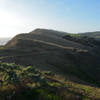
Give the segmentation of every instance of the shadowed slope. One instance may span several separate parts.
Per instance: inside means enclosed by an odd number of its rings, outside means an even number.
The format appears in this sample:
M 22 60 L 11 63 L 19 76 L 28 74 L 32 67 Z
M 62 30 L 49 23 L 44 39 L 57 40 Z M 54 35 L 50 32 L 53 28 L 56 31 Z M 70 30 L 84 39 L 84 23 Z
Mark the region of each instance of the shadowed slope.
M 34 65 L 38 68 L 42 70 L 50 70 L 54 72 L 56 72 L 60 74 L 63 74 L 65 77 L 69 75 L 72 75 L 79 78 L 80 80 L 84 80 L 93 83 L 100 83 L 100 76 L 99 78 L 100 73 L 99 66 L 100 66 L 99 59 L 99 53 L 97 53 L 98 50 L 93 47 L 88 46 L 83 44 L 79 42 L 75 42 L 74 40 L 64 39 L 63 36 L 65 36 L 67 33 L 50 30 L 42 29 L 38 29 L 26 34 L 20 34 L 15 37 L 5 45 L 5 49 L 0 51 L 0 60 L 3 62 L 8 62 L 12 63 L 13 62 L 17 64 L 26 65 Z

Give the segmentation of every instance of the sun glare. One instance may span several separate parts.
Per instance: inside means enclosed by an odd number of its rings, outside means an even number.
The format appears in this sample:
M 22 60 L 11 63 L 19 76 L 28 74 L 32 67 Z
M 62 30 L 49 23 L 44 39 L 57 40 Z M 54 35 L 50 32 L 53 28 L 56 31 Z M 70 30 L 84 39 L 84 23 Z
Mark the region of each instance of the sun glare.
M 8 36 L 10 32 L 11 35 L 13 31 L 14 33 L 14 27 L 18 25 L 20 23 L 19 18 L 15 15 L 11 13 L 4 11 L 0 11 L 0 37 L 6 37 L 4 36 L 8 37 L 7 34 Z

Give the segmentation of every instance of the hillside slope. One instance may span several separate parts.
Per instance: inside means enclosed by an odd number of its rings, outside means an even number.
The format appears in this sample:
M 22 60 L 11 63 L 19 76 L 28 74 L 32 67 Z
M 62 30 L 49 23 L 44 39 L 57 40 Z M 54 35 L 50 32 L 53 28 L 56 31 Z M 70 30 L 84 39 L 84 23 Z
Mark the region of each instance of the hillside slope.
M 81 82 L 81 80 L 98 85 L 99 85 L 100 81 L 100 68 L 99 55 L 100 53 L 98 48 L 100 47 L 95 44 L 93 45 L 95 46 L 90 46 L 83 44 L 79 41 L 79 42 L 74 41 L 76 40 L 65 39 L 64 37 L 67 33 L 44 29 L 38 29 L 26 34 L 20 34 L 16 36 L 10 41 L 5 45 L 4 49 L 0 50 L 0 61 L 3 62 L 14 63 L 27 66 L 28 65 L 34 65 L 41 70 L 47 70 L 52 71 L 59 74 L 63 75 L 65 77 L 69 76 L 76 77 L 78 78 L 73 79 L 75 78 L 69 78 L 74 81 Z

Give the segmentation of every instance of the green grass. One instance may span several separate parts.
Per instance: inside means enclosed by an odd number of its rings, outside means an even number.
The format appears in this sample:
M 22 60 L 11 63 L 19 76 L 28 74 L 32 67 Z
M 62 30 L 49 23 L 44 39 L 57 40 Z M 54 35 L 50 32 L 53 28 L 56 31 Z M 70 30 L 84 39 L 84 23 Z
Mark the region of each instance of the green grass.
M 4 46 L 0 46 L 0 50 L 4 49 Z
M 71 34 L 67 34 L 70 36 L 75 37 L 80 37 L 82 35 L 78 34 L 74 33 L 76 34 L 73 33 L 74 34 L 69 33 Z
M 59 81 L 56 77 L 52 72 L 45 72 L 47 71 L 42 72 L 37 69 L 33 66 L 28 66 L 26 67 L 19 65 L 4 63 L 0 63 L 0 95 L 1 99 L 5 99 L 8 95 L 11 96 L 12 99 L 9 100 L 20 100 L 18 99 L 25 100 L 60 100 L 79 100 L 80 97 L 80 100 L 89 100 L 89 99 L 94 97 L 95 96 L 95 98 L 100 98 L 100 91 L 99 87 L 98 89 L 94 87 L 83 85 L 77 83 L 71 82 L 67 80 L 63 82 Z M 96 94 L 96 96 L 94 95 Z

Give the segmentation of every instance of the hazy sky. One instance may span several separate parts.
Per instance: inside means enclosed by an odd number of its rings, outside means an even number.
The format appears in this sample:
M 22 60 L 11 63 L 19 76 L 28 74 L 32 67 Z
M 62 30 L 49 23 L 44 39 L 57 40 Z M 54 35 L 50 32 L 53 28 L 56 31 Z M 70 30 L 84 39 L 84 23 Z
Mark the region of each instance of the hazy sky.
M 95 31 L 99 31 L 100 29 L 100 0 L 0 0 L 0 37 L 11 37 L 19 33 L 32 31 L 33 30 L 36 28 L 44 28 L 60 30 L 68 32 L 78 32 Z

